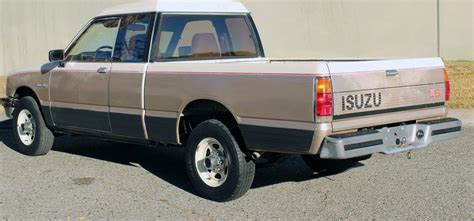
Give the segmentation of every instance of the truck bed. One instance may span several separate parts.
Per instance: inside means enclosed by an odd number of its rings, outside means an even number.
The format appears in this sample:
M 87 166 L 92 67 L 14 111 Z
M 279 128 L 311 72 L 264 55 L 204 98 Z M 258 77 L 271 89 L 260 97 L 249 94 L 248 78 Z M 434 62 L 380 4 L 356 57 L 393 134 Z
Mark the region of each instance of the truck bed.
M 444 74 L 444 64 L 440 58 L 425 58 L 420 59 L 378 60 L 275 60 L 271 62 L 295 63 L 304 62 L 324 62 L 327 66 L 332 82 L 334 97 L 334 108 L 333 131 L 341 131 L 387 124 L 445 117 L 447 113 L 445 105 L 446 85 Z

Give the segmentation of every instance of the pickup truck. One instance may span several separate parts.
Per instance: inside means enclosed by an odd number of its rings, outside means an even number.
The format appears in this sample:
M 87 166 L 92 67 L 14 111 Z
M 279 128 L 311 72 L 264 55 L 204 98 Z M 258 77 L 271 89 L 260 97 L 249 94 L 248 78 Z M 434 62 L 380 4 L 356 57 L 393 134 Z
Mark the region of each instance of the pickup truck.
M 244 195 L 251 187 L 259 158 L 295 154 L 300 154 L 308 165 L 317 172 L 324 168 L 329 170 L 369 157 L 374 153 L 389 154 L 414 151 L 432 143 L 460 136 L 461 121 L 447 117 L 447 104 L 450 94 L 448 74 L 441 58 L 354 61 L 304 60 L 283 60 L 266 58 L 256 26 L 249 12 L 241 3 L 229 0 L 213 1 L 164 1 L 137 3 L 107 9 L 92 19 L 87 24 L 64 50 L 53 50 L 49 52 L 50 63 L 14 71 L 7 76 L 6 97 L 2 99 L 7 115 L 12 118 L 14 136 L 22 153 L 33 156 L 43 155 L 49 152 L 57 135 L 67 134 L 93 136 L 108 140 L 153 147 L 168 145 L 185 148 L 185 165 L 190 180 L 198 195 L 216 201 L 229 201 Z

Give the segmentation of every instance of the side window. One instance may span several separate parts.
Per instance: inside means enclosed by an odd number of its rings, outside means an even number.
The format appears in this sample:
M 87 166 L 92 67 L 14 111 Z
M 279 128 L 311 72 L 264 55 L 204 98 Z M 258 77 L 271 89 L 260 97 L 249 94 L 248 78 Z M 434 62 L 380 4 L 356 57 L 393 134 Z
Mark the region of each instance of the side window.
M 119 19 L 108 19 L 102 20 L 94 21 L 71 46 L 69 50 L 66 52 L 65 61 L 88 62 L 110 62 L 112 57 L 112 53 L 116 38 L 118 30 Z
M 244 58 L 257 57 L 258 55 L 255 39 L 247 22 L 244 15 L 170 15 L 164 14 L 161 19 L 161 24 L 160 31 L 155 40 L 159 44 L 155 44 L 152 56 L 153 60 L 215 59 L 234 58 Z
M 147 44 L 151 27 L 151 23 L 153 16 L 152 14 L 146 14 L 142 15 L 136 15 L 126 16 L 121 20 L 113 57 L 113 62 L 146 62 L 148 59 L 148 55 Z
M 233 56 L 238 57 L 242 56 L 245 57 L 249 57 L 256 56 L 256 47 L 254 42 L 252 38 L 252 34 L 245 20 L 241 17 L 239 18 L 229 18 L 225 19 L 225 23 L 229 32 L 229 42 L 227 47 L 232 49 L 226 52 L 228 56 Z M 228 38 L 223 38 L 226 39 Z

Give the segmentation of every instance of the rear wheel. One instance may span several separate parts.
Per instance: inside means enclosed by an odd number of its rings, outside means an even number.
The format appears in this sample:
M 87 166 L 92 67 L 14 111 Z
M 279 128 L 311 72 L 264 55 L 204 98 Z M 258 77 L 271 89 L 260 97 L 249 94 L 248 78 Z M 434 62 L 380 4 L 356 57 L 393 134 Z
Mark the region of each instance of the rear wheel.
M 255 171 L 255 163 L 244 154 L 236 140 L 229 130 L 224 124 L 217 120 L 208 120 L 198 125 L 192 132 L 187 142 L 186 159 L 186 166 L 188 175 L 193 186 L 197 193 L 201 196 L 208 199 L 221 202 L 236 199 L 245 194 L 250 188 L 253 182 Z
M 36 101 L 31 97 L 24 97 L 16 103 L 13 115 L 13 129 L 14 135 L 17 141 L 19 150 L 26 155 L 35 156 L 47 154 L 52 148 L 54 141 L 54 136 L 51 130 L 46 126 Z

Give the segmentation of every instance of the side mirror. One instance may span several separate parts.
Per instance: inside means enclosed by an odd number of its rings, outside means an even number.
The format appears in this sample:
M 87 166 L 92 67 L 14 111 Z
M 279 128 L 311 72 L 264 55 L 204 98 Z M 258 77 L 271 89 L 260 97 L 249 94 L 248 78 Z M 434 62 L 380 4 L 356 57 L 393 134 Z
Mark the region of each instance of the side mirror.
M 53 50 L 49 51 L 49 60 L 50 62 L 55 61 L 62 61 L 64 58 L 64 50 L 60 49 L 56 50 Z

